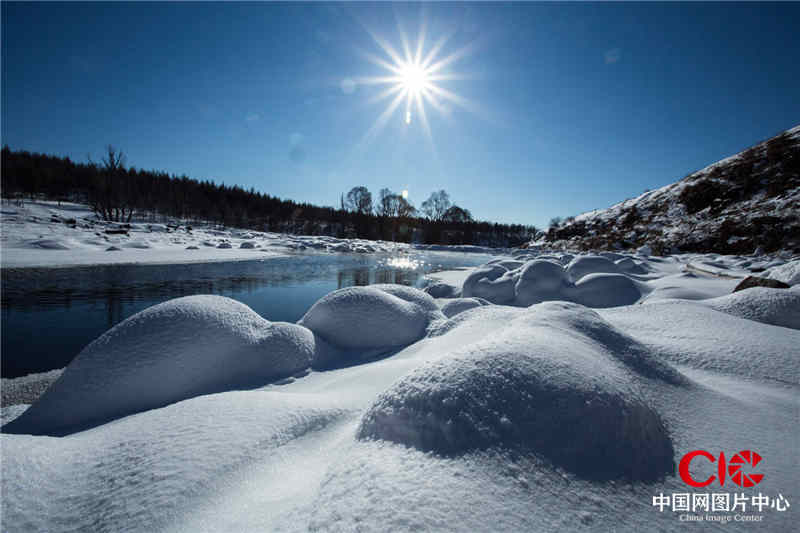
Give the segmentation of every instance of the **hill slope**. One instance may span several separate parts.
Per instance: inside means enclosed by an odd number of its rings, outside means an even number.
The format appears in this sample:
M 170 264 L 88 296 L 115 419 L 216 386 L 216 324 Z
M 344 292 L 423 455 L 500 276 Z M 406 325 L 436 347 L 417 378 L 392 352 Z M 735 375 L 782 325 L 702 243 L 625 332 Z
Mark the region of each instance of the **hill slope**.
M 760 247 L 767 252 L 779 250 L 800 251 L 800 124 L 777 136 L 689 175 L 677 182 L 624 201 L 606 209 L 584 213 L 550 229 L 545 238 L 547 245 L 572 249 L 619 249 L 649 245 L 656 254 L 676 250 L 689 252 L 749 253 Z

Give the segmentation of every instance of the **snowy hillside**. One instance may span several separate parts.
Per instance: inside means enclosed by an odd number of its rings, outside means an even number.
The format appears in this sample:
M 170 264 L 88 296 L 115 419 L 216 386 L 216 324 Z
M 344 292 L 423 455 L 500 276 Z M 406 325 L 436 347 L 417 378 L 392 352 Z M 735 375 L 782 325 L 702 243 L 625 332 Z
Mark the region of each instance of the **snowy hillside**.
M 800 260 L 701 255 L 654 257 L 608 253 L 585 255 L 520 250 L 477 268 L 439 273 L 426 291 L 395 285 L 344 288 L 320 298 L 297 324 L 268 322 L 244 305 L 221 296 L 192 296 L 166 301 L 126 319 L 86 347 L 61 374 L 3 380 L 2 487 L 3 531 L 684 531 L 687 516 L 703 517 L 700 530 L 751 531 L 792 531 L 797 521 L 800 365 Z M 758 452 L 763 482 L 752 488 L 729 482 L 693 490 L 677 475 L 676 465 L 687 452 L 699 449 L 731 457 L 742 449 Z M 676 495 L 722 493 L 741 502 L 731 510 L 683 512 L 655 504 Z M 753 266 L 793 286 L 785 289 L 757 287 L 730 293 Z M 718 472 L 713 464 L 696 460 L 690 471 L 699 480 Z M 37 400 L 35 382 L 56 381 Z
M 626 249 L 649 245 L 656 253 L 681 251 L 687 252 L 750 253 L 759 247 L 768 252 L 782 250 L 800 252 L 800 125 L 777 136 L 689 175 L 677 182 L 619 203 L 607 209 L 591 211 L 569 219 L 550 231 L 546 239 L 548 245 L 570 249 Z

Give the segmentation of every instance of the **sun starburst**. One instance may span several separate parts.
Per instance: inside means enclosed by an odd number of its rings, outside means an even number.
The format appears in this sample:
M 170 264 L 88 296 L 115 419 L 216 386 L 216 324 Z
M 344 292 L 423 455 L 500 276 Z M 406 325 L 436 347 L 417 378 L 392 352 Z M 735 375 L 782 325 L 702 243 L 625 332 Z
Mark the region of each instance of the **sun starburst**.
M 366 59 L 385 71 L 382 75 L 358 78 L 358 82 L 365 85 L 385 85 L 385 89 L 371 99 L 370 103 L 388 100 L 389 102 L 365 136 L 365 140 L 371 139 L 381 131 L 404 104 L 403 120 L 406 125 L 411 126 L 413 118 L 419 122 L 431 143 L 432 135 L 426 107 L 430 107 L 445 115 L 453 105 L 471 111 L 472 107 L 468 101 L 454 92 L 442 86 L 442 82 L 464 78 L 464 76 L 451 71 L 451 65 L 471 51 L 472 45 L 465 46 L 447 55 L 443 55 L 442 51 L 453 34 L 448 34 L 441 37 L 425 52 L 426 28 L 424 22 L 420 28 L 415 48 L 413 52 L 405 33 L 398 25 L 403 53 L 399 53 L 386 39 L 367 29 L 373 39 L 383 52 L 383 56 L 365 52 Z

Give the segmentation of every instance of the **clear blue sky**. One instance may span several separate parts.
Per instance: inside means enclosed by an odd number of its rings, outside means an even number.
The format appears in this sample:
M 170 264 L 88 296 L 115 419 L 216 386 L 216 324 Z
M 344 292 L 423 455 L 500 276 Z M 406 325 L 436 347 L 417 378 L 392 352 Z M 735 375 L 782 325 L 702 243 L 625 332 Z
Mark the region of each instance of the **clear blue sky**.
M 800 4 L 441 4 L 422 6 L 393 4 L 12 4 L 2 3 L 2 142 L 13 148 L 98 160 L 108 143 L 124 150 L 131 165 L 249 187 L 280 197 L 326 205 L 338 205 L 339 194 L 356 185 L 407 191 L 417 207 L 434 189 L 447 189 L 454 201 L 482 219 L 543 225 L 551 218 L 603 207 L 677 180 L 688 173 L 800 123 Z M 439 71 L 453 76 L 436 84 L 463 99 L 462 104 L 440 99 L 440 109 L 426 103 L 430 140 L 417 112 L 407 124 L 404 104 L 399 107 L 376 135 L 366 135 L 391 100 L 372 101 L 388 86 L 364 84 L 365 78 L 388 74 L 367 55 L 390 59 L 369 33 L 384 39 L 402 54 L 401 27 L 414 46 L 422 21 L 426 21 L 426 53 L 443 35 L 451 36 L 436 56 L 440 59 L 467 49 Z

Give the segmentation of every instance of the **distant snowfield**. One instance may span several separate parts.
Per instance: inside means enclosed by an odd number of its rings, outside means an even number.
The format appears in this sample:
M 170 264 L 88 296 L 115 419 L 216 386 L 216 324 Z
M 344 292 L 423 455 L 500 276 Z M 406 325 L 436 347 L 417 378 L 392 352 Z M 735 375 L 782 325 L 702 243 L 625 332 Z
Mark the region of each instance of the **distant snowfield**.
M 439 273 L 425 292 L 393 284 L 346 288 L 322 297 L 297 324 L 268 322 L 240 303 L 218 296 L 195 296 L 171 300 L 130 317 L 90 344 L 36 402 L 2 408 L 2 517 L 4 530 L 179 531 L 555 531 L 678 531 L 688 527 L 680 513 L 652 506 L 653 497 L 665 493 L 745 493 L 747 510 L 708 514 L 730 516 L 730 523 L 693 523 L 699 529 L 790 531 L 797 522 L 800 475 L 796 453 L 800 446 L 800 283 L 797 258 L 682 255 L 662 258 L 623 254 L 578 255 L 522 250 L 478 268 Z M 730 482 L 692 489 L 673 473 L 673 465 L 695 448 L 730 458 L 740 450 L 754 450 L 764 458 L 755 470 L 766 476 L 758 486 L 744 489 Z M 32 401 L 40 384 L 58 373 L 2 381 L 4 398 Z M 791 289 L 754 288 L 730 294 L 740 278 L 763 268 L 761 275 L 787 280 Z M 749 498 L 759 492 L 773 499 L 781 495 L 793 505 L 787 510 L 752 510 Z M 700 480 L 716 473 L 716 465 L 697 459 L 691 473 Z M 4 225 L 3 267 L 9 252 Z M 760 517 L 759 523 L 740 521 L 743 515 Z

